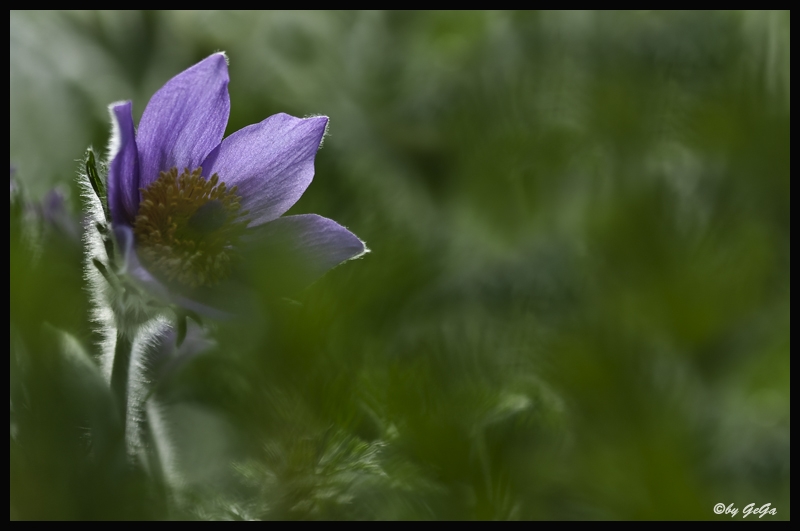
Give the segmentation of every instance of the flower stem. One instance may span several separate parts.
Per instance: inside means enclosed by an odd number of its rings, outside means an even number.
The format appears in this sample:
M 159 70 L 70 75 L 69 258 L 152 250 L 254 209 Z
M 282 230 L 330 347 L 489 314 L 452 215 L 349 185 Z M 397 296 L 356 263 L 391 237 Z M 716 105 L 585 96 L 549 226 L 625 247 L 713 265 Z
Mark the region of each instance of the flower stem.
M 111 377 L 111 389 L 117 401 L 118 410 L 123 424 L 123 434 L 127 426 L 128 392 L 129 371 L 131 358 L 132 344 L 132 340 L 129 336 L 118 331 L 116 341 Z

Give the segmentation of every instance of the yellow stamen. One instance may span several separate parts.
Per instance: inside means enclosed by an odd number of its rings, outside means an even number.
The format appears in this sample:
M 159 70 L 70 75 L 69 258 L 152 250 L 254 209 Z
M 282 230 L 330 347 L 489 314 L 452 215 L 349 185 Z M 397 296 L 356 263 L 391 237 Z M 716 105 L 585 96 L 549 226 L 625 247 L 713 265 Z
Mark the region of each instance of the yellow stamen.
M 161 172 L 159 178 L 145 189 L 141 189 L 142 197 L 134 227 L 138 252 L 146 266 L 158 275 L 192 288 L 216 284 L 229 275 L 236 257 L 235 249 L 248 221 L 241 218 L 248 212 L 239 212 L 241 198 L 236 194 L 237 186 L 230 189 L 214 173 L 209 180 L 203 177 L 200 168 L 190 172 L 188 168 L 179 175 L 176 167 L 167 172 Z

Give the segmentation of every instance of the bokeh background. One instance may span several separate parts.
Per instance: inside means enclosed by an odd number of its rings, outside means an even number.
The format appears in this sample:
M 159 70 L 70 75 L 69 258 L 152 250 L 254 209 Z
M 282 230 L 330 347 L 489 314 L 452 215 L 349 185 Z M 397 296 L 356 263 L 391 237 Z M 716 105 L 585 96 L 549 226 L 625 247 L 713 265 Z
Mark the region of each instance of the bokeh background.
M 713 514 L 714 503 L 771 505 L 788 520 L 790 468 L 790 14 L 782 12 L 10 12 L 10 155 L 12 182 L 10 279 L 11 355 L 10 518 L 389 519 L 731 519 Z M 97 353 L 81 266 L 80 201 L 75 179 L 87 145 L 103 153 L 109 137 L 108 103 L 131 98 L 137 122 L 150 96 L 169 78 L 218 49 L 230 59 L 231 116 L 227 134 L 278 112 L 329 115 L 331 129 L 316 160 L 316 180 L 289 213 L 316 213 L 337 220 L 365 240 L 372 253 L 336 269 L 289 299 L 272 297 L 268 277 L 254 284 L 259 309 L 247 324 L 209 327 L 216 346 L 193 359 L 157 391 L 170 444 L 167 488 L 155 489 L 145 473 L 107 463 L 90 440 L 93 427 L 110 419 L 106 392 L 79 367 Z

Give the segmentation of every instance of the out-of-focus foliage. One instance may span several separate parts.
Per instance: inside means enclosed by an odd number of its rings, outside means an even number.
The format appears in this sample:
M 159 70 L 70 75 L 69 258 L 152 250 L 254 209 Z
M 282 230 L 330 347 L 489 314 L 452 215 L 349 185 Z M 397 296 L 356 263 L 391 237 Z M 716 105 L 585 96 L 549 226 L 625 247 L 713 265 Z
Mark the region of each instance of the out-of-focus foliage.
M 10 518 L 521 519 L 714 519 L 713 504 L 773 504 L 779 518 L 789 518 L 790 112 L 790 17 L 788 12 L 412 12 L 12 12 L 10 18 L 11 163 L 13 170 L 10 263 L 11 359 Z M 75 173 L 86 145 L 104 148 L 109 134 L 107 104 L 132 98 L 137 121 L 152 93 L 173 75 L 218 49 L 230 57 L 231 132 L 278 112 L 330 115 L 330 134 L 317 157 L 315 181 L 291 213 L 315 212 L 341 222 L 366 241 L 373 253 L 338 268 L 290 300 L 272 298 L 268 278 L 255 278 L 261 305 L 252 320 L 214 326 L 215 348 L 191 361 L 158 389 L 163 416 L 165 483 L 159 488 L 119 453 L 111 398 L 99 375 L 77 240 L 46 215 L 45 193 L 54 186 L 72 190 L 67 209 L 80 219 Z

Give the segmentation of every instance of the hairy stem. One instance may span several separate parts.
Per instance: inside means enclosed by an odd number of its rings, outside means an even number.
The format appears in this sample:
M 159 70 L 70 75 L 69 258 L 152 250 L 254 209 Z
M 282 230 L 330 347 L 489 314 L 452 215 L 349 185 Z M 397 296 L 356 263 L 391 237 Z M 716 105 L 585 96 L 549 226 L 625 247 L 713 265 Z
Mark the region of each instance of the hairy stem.
M 117 336 L 114 354 L 111 377 L 111 389 L 117 401 L 117 405 L 123 424 L 123 433 L 127 426 L 128 394 L 129 370 L 130 366 L 132 346 L 132 340 L 129 336 L 118 331 Z

